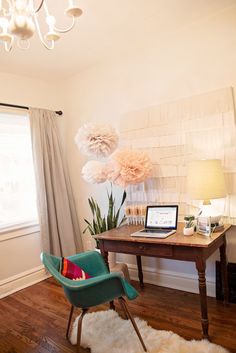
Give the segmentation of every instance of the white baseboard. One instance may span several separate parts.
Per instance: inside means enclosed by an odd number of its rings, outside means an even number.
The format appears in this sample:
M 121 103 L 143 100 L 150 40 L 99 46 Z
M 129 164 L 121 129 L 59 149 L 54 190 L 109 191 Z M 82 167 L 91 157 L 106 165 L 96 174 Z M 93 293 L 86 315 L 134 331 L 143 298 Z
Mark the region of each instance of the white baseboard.
M 192 275 L 187 275 L 183 273 L 169 271 L 163 270 L 157 270 L 151 267 L 143 266 L 143 270 L 144 282 L 160 286 L 181 290 L 193 293 L 199 293 L 198 284 L 198 276 Z M 215 280 L 211 278 L 207 278 L 206 283 L 207 281 L 207 296 L 215 297 Z M 138 273 L 137 266 L 132 264 L 128 264 L 129 272 L 131 279 L 138 281 Z
M 45 270 L 44 266 L 41 265 L 39 266 L 29 270 L 10 277 L 1 281 L 0 282 L 0 299 L 20 290 L 44 280 L 51 276 Z
M 162 270 L 157 270 L 151 267 L 143 266 L 143 270 L 144 282 L 160 286 L 181 290 L 194 293 L 199 293 L 198 286 L 198 276 L 191 275 L 187 275 L 182 273 L 170 271 Z M 0 282 L 0 299 L 5 297 L 17 291 L 37 283 L 51 276 L 45 270 L 44 266 L 42 265 L 8 278 Z M 215 283 L 214 279 L 207 278 L 207 295 L 215 298 Z M 138 271 L 136 265 L 131 264 L 127 264 L 129 269 L 130 278 L 138 281 Z

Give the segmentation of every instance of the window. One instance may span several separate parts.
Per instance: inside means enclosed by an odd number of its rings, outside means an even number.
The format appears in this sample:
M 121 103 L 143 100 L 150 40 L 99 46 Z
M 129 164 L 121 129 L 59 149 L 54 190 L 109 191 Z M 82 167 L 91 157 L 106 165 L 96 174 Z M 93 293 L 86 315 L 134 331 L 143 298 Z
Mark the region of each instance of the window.
M 36 205 L 36 193 L 32 154 L 29 120 L 28 116 L 24 115 L 0 112 L 0 231 L 9 228 L 15 228 L 39 222 L 38 220 Z

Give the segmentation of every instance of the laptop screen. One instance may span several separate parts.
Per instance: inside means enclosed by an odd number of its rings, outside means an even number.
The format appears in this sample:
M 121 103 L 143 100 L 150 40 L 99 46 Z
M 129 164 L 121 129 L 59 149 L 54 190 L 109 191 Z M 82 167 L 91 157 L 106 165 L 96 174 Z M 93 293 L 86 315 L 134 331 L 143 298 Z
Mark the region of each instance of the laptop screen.
M 169 230 L 177 229 L 178 211 L 178 207 L 177 205 L 171 206 L 173 205 L 166 205 L 164 206 L 147 206 L 145 225 L 145 228 L 160 229 L 171 229 Z

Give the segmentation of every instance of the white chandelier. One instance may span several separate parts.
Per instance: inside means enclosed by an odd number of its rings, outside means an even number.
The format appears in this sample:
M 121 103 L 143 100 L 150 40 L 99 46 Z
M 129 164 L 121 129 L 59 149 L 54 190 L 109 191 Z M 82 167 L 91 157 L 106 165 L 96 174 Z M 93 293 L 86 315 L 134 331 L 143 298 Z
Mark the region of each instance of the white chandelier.
M 76 17 L 78 17 L 82 14 L 82 10 L 77 6 L 77 0 L 69 0 L 68 8 L 64 11 L 66 15 L 72 18 L 72 23 L 68 28 L 62 29 L 57 28 L 55 24 L 57 20 L 49 12 L 46 0 L 40 0 L 36 6 L 34 0 L 0 0 L 0 41 L 4 42 L 5 49 L 8 53 L 12 48 L 16 36 L 19 49 L 28 49 L 30 45 L 29 39 L 34 35 L 35 31 L 37 31 L 40 41 L 46 48 L 50 50 L 54 48 L 55 41 L 56 41 L 60 38 L 60 34 L 68 32 L 74 27 Z M 48 32 L 43 36 L 38 19 L 38 12 L 44 10 L 45 14 L 46 23 L 48 27 Z

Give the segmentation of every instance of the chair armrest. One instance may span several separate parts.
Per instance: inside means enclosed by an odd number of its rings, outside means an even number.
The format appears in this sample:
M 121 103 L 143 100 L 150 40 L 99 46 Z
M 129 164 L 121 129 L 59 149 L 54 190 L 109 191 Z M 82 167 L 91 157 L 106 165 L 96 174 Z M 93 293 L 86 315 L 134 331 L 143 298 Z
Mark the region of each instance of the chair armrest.
M 97 283 L 101 283 L 108 280 L 110 278 L 116 278 L 121 276 L 118 273 L 114 274 L 116 273 L 109 274 L 111 273 L 107 273 L 100 275 L 84 280 L 72 280 L 62 275 L 62 274 L 52 267 L 51 266 L 48 270 L 57 281 L 63 286 L 73 291 L 73 290 L 77 291 L 80 289 L 82 289 L 96 285 Z
M 100 284 L 114 278 L 118 278 L 120 279 L 121 277 L 119 273 L 107 273 L 109 274 L 105 274 L 91 278 L 84 280 L 77 281 L 71 280 L 66 278 L 66 287 L 70 289 L 71 290 L 77 291 L 92 287 L 97 286 L 95 285 Z
M 81 298 L 82 295 L 92 295 L 92 297 L 99 295 L 100 297 L 109 294 L 107 293 L 112 293 L 116 292 L 117 295 L 114 297 L 111 296 L 109 300 L 113 300 L 115 297 L 120 296 L 124 294 L 131 300 L 136 298 L 138 294 L 136 290 L 118 273 L 114 272 L 88 279 L 87 280 L 77 281 L 68 280 L 64 288 L 68 295 L 75 293 L 77 298 Z

